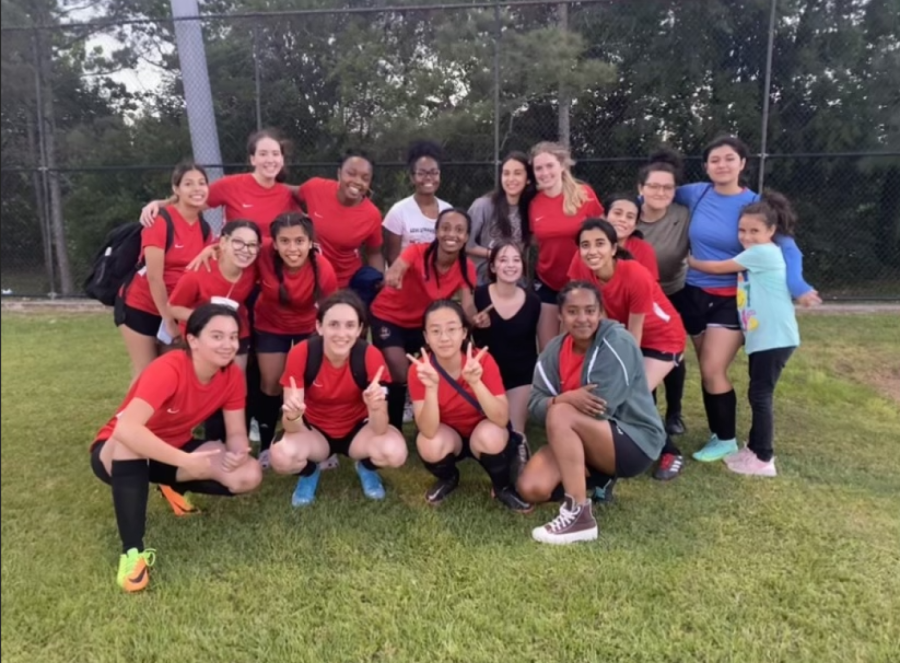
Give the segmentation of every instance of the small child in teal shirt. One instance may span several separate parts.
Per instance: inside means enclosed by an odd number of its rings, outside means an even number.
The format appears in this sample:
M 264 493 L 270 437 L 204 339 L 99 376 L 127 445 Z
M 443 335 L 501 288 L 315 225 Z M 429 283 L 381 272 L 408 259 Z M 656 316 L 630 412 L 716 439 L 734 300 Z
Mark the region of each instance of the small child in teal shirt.
M 745 349 L 749 357 L 750 383 L 748 397 L 752 411 L 752 423 L 747 447 L 725 458 L 726 465 L 734 472 L 741 474 L 772 477 L 776 476 L 773 447 L 774 427 L 773 396 L 777 382 L 788 360 L 800 342 L 794 307 L 788 287 L 783 253 L 777 243 L 779 237 L 791 237 L 797 217 L 788 200 L 779 193 L 767 192 L 760 201 L 746 206 L 742 211 L 739 223 L 739 241 L 745 250 L 730 261 L 701 261 L 689 256 L 689 266 L 696 270 L 713 274 L 738 273 L 737 304 L 742 328 L 745 335 Z

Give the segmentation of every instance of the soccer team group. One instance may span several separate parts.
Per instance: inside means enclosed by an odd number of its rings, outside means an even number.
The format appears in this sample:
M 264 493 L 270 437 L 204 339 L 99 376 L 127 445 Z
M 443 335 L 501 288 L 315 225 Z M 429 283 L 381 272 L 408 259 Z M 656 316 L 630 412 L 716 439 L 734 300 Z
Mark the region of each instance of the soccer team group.
M 559 515 L 531 532 L 538 542 L 562 544 L 595 539 L 599 533 L 591 502 L 610 500 L 615 482 L 651 470 L 660 481 L 677 478 L 686 460 L 672 438 L 683 433 L 684 352 L 689 337 L 697 353 L 710 438 L 692 457 L 701 462 L 723 461 L 730 472 L 774 477 L 773 394 L 780 374 L 800 341 L 793 304 L 816 305 L 819 295 L 802 277 L 802 256 L 791 235 L 796 218 L 787 199 L 773 192 L 761 196 L 741 185 L 748 149 L 733 136 L 716 139 L 703 151 L 708 183 L 682 184 L 680 156 L 665 150 L 652 155 L 636 176 L 636 192 L 602 198 L 572 175 L 569 151 L 555 143 L 539 143 L 528 153 L 511 153 L 502 160 L 498 187 L 463 209 L 439 199 L 442 152 L 433 142 L 414 143 L 407 158 L 413 194 L 392 206 L 383 219 L 370 197 L 374 163 L 363 153 L 347 152 L 333 179 L 313 178 L 297 187 L 284 183 L 284 143 L 276 132 L 267 129 L 249 137 L 248 154 L 253 171 L 209 182 L 201 165 L 181 163 L 172 176 L 172 196 L 143 208 L 139 269 L 120 289 L 114 314 L 132 364 L 133 383 L 122 405 L 91 444 L 91 467 L 110 486 L 122 547 L 117 582 L 127 592 L 146 588 L 156 551 L 143 546 L 150 485 L 154 484 L 179 516 L 195 512 L 186 492 L 230 496 L 255 490 L 267 469 L 298 476 L 291 503 L 298 508 L 314 502 L 323 469 L 334 466 L 340 454 L 352 459 L 366 498 L 386 498 L 379 468 L 403 466 L 408 457 L 403 421 L 415 421 L 415 449 L 434 480 L 424 499 L 437 506 L 458 488 L 458 462 L 471 456 L 489 475 L 493 499 L 511 511 L 525 513 L 541 502 L 559 501 Z M 737 444 L 735 393 L 727 370 L 742 346 L 749 356 L 751 424 L 746 447 Z M 545 429 L 548 444 L 532 453 L 523 434 L 528 421 Z M 214 238 L 201 213 L 222 206 L 226 223 Z M 259 431 L 259 454 L 251 453 L 250 418 Z M 538 252 L 533 278 L 527 278 L 529 246 Z M 665 415 L 656 408 L 656 389 L 665 384 Z M 192 434 L 203 423 L 203 440 Z

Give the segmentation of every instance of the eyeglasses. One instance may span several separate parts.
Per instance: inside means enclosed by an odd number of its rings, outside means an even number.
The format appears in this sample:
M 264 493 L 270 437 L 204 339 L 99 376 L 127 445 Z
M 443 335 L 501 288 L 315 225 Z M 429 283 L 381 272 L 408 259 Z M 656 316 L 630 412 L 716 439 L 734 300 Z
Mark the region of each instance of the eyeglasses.
M 248 243 L 236 238 L 230 238 L 231 245 L 234 251 L 239 252 L 246 252 L 252 254 L 258 253 L 260 248 L 259 243 Z
M 416 170 L 414 173 L 415 176 L 419 178 L 436 178 L 440 176 L 440 170 L 429 170 L 425 171 L 421 170 Z
M 464 328 L 461 326 L 452 326 L 454 327 L 442 328 L 438 328 L 436 327 L 428 329 L 428 334 L 435 337 L 440 338 L 445 335 L 448 337 L 452 337 L 462 332 Z
M 675 185 L 665 185 L 652 183 L 650 184 L 643 185 L 645 188 L 653 192 L 661 192 L 672 193 L 675 189 Z

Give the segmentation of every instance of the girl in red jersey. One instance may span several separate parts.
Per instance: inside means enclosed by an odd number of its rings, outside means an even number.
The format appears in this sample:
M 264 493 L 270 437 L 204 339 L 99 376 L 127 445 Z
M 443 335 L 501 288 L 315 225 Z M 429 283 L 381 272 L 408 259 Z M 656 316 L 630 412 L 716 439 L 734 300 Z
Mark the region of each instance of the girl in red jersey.
M 655 280 L 659 282 L 659 270 L 655 251 L 652 245 L 643 239 L 640 233 L 635 234 L 635 226 L 640 221 L 641 209 L 639 202 L 632 196 L 625 194 L 615 194 L 607 200 L 607 219 L 617 232 L 617 244 L 619 248 L 627 250 L 634 260 L 645 267 Z
M 209 195 L 205 205 L 209 208 L 224 207 L 225 220 L 250 220 L 257 224 L 263 236 L 267 236 L 272 220 L 282 213 L 297 210 L 298 206 L 289 188 L 283 184 L 286 176 L 284 166 L 286 142 L 275 129 L 265 129 L 253 133 L 248 139 L 247 146 L 248 158 L 254 170 L 250 173 L 230 175 L 220 178 L 209 187 Z M 151 225 L 160 207 L 170 201 L 152 201 L 142 209 L 141 222 L 146 226 Z
M 604 210 L 592 188 L 572 176 L 571 169 L 574 163 L 567 148 L 556 143 L 542 142 L 531 149 L 531 161 L 539 192 L 529 205 L 529 219 L 534 242 L 539 249 L 534 286 L 542 302 L 541 316 L 538 329 L 538 337 L 540 350 L 559 332 L 560 324 L 557 294 L 567 281 L 567 270 L 575 251 L 573 242 L 583 221 L 589 217 L 603 216 Z
M 429 303 L 436 300 L 449 298 L 458 294 L 464 308 L 471 317 L 475 314 L 472 291 L 476 279 L 474 267 L 465 252 L 471 223 L 469 216 L 463 209 L 451 208 L 440 212 L 437 221 L 437 238 L 429 244 L 414 244 L 408 247 L 392 265 L 385 277 L 385 286 L 376 297 L 371 307 L 370 315 L 373 343 L 384 353 L 391 375 L 388 397 L 389 422 L 398 429 L 402 427 L 408 367 L 407 354 L 416 352 L 422 347 L 422 320 Z
M 272 467 L 279 473 L 300 474 L 292 499 L 293 507 L 305 506 L 314 501 L 320 475 L 318 464 L 337 453 L 353 458 L 366 498 L 379 500 L 386 496 L 377 468 L 403 466 L 407 456 L 406 442 L 398 429 L 389 425 L 384 384 L 391 380 L 381 352 L 360 338 L 365 330 L 365 310 L 362 301 L 350 290 L 341 290 L 324 300 L 319 309 L 315 336 L 294 346 L 289 355 L 281 383 L 284 390 L 283 419 L 284 436 L 270 448 Z M 311 384 L 305 383 L 311 375 Z
M 337 172 L 337 180 L 321 178 L 312 178 L 297 188 L 297 198 L 307 211 L 314 224 L 323 255 L 330 260 L 336 272 L 339 288 L 347 288 L 354 276 L 363 266 L 359 248 L 365 246 L 368 265 L 379 272 L 384 272 L 385 264 L 381 250 L 382 244 L 381 213 L 368 197 L 373 173 L 373 163 L 364 153 L 352 150 L 345 153 Z
M 450 300 L 439 300 L 429 305 L 424 317 L 426 342 L 431 352 L 422 347 L 420 358 L 409 356 L 411 363 L 408 379 L 418 433 L 415 443 L 424 465 L 437 479 L 426 493 L 426 501 L 433 505 L 439 504 L 457 488 L 459 483 L 458 461 L 470 455 L 477 459 L 491 479 L 493 496 L 510 510 L 527 513 L 533 507 L 519 497 L 512 483 L 512 473 L 515 455 L 509 443 L 509 413 L 505 390 L 498 366 L 485 348 L 476 351 L 467 340 L 469 328 L 465 313 L 459 304 Z
M 265 466 L 269 463 L 268 452 L 281 411 L 282 399 L 281 377 L 284 371 L 287 354 L 294 345 L 307 338 L 316 330 L 316 311 L 319 302 L 337 289 L 336 277 L 330 262 L 314 249 L 315 236 L 311 220 L 301 212 L 280 214 L 270 226 L 272 242 L 265 242 L 257 262 L 260 279 L 260 295 L 255 304 L 254 315 L 255 344 L 261 379 L 261 395 L 256 414 L 260 430 L 260 460 Z
M 142 230 L 142 260 L 144 265 L 122 290 L 116 305 L 116 323 L 122 333 L 132 365 L 132 377 L 136 378 L 159 354 L 157 337 L 162 330 L 173 340 L 180 336 L 178 325 L 168 305 L 169 293 L 173 290 L 188 264 L 205 246 L 208 229 L 200 215 L 205 205 L 209 190 L 205 169 L 191 162 L 183 162 L 177 166 L 172 176 L 173 203 L 165 208 L 171 221 L 174 233 L 169 243 L 168 224 L 162 217 L 157 217 L 152 225 Z
M 228 496 L 253 490 L 261 481 L 260 465 L 250 456 L 244 416 L 246 389 L 242 371 L 232 363 L 240 343 L 238 314 L 228 306 L 207 303 L 199 307 L 188 320 L 186 331 L 187 349 L 170 352 L 152 362 L 133 384 L 118 411 L 99 432 L 91 446 L 91 467 L 97 477 L 111 486 L 115 513 L 123 551 L 119 564 L 117 582 L 124 590 L 131 592 L 145 589 L 149 580 L 148 570 L 155 558 L 155 550 L 143 548 L 149 483 L 167 484 L 177 497 L 187 491 Z M 224 410 L 226 434 L 224 442 L 192 439 L 192 429 L 220 408 Z
M 257 277 L 254 263 L 260 251 L 261 239 L 259 228 L 252 221 L 229 221 L 223 228 L 218 245 L 218 257 L 210 271 L 202 270 L 188 270 L 180 278 L 169 299 L 169 305 L 173 316 L 183 326 L 198 305 L 208 302 L 225 304 L 237 310 L 240 318 L 240 346 L 234 362 L 245 371 L 250 343 L 250 326 L 245 302 L 256 285 Z

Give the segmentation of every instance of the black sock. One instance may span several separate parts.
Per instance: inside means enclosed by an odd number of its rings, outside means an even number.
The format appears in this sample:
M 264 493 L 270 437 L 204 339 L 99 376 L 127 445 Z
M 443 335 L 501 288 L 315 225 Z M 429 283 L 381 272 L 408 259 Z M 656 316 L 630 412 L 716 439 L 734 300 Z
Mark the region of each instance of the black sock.
M 391 383 L 388 387 L 387 401 L 388 407 L 389 424 L 402 431 L 403 422 L 403 418 L 406 401 L 407 385 L 404 383 Z
M 297 475 L 303 477 L 308 477 L 313 475 L 318 467 L 318 463 L 308 460 L 306 464 L 302 470 Z
M 682 404 L 686 374 L 686 367 L 682 360 L 670 373 L 665 376 L 664 381 L 666 396 L 666 417 L 682 416 Z
M 721 394 L 712 395 L 711 397 L 716 413 L 716 429 L 713 431 L 720 440 L 733 440 L 736 436 L 736 395 L 733 389 L 728 392 Z
M 111 468 L 111 482 L 113 501 L 117 524 L 124 552 L 135 547 L 139 552 L 144 550 L 143 539 L 146 522 L 146 515 L 149 491 L 149 469 L 147 460 L 113 460 Z
M 212 480 L 193 480 L 195 481 L 180 482 L 173 485 L 172 488 L 182 495 L 188 491 L 193 493 L 233 497 L 234 495 L 229 489 L 219 482 Z
M 226 435 L 223 411 L 218 410 L 207 419 L 204 423 L 204 434 L 206 440 L 215 441 L 225 441 Z
M 456 466 L 457 458 L 454 454 L 450 453 L 440 460 L 434 463 L 428 462 L 423 460 L 423 464 L 426 469 L 436 477 L 440 479 L 450 479 L 459 473 Z
M 366 458 L 359 461 L 362 466 L 368 470 L 373 471 L 377 471 L 378 467 L 372 462 L 371 458 Z
M 651 394 L 654 404 L 657 404 L 657 389 L 653 389 L 651 392 Z
M 259 423 L 260 439 L 260 451 L 268 450 L 275 435 L 275 431 L 282 412 L 281 408 L 283 401 L 282 396 L 273 396 L 265 394 L 260 394 L 257 411 L 257 419 Z
M 505 452 L 498 454 L 492 454 L 482 453 L 479 462 L 489 476 L 495 492 L 498 492 L 510 485 L 510 465 L 508 456 Z
M 555 502 L 562 502 L 565 498 L 565 493 L 563 485 L 560 482 L 556 487 L 551 493 L 550 497 L 548 501 Z
M 707 419 L 709 429 L 711 433 L 716 433 L 718 427 L 717 423 L 715 401 L 714 402 L 715 396 L 709 393 L 705 388 L 702 389 L 704 409 Z
M 670 435 L 667 434 L 665 444 L 662 450 L 661 454 L 683 455 L 679 448 L 675 445 Z

